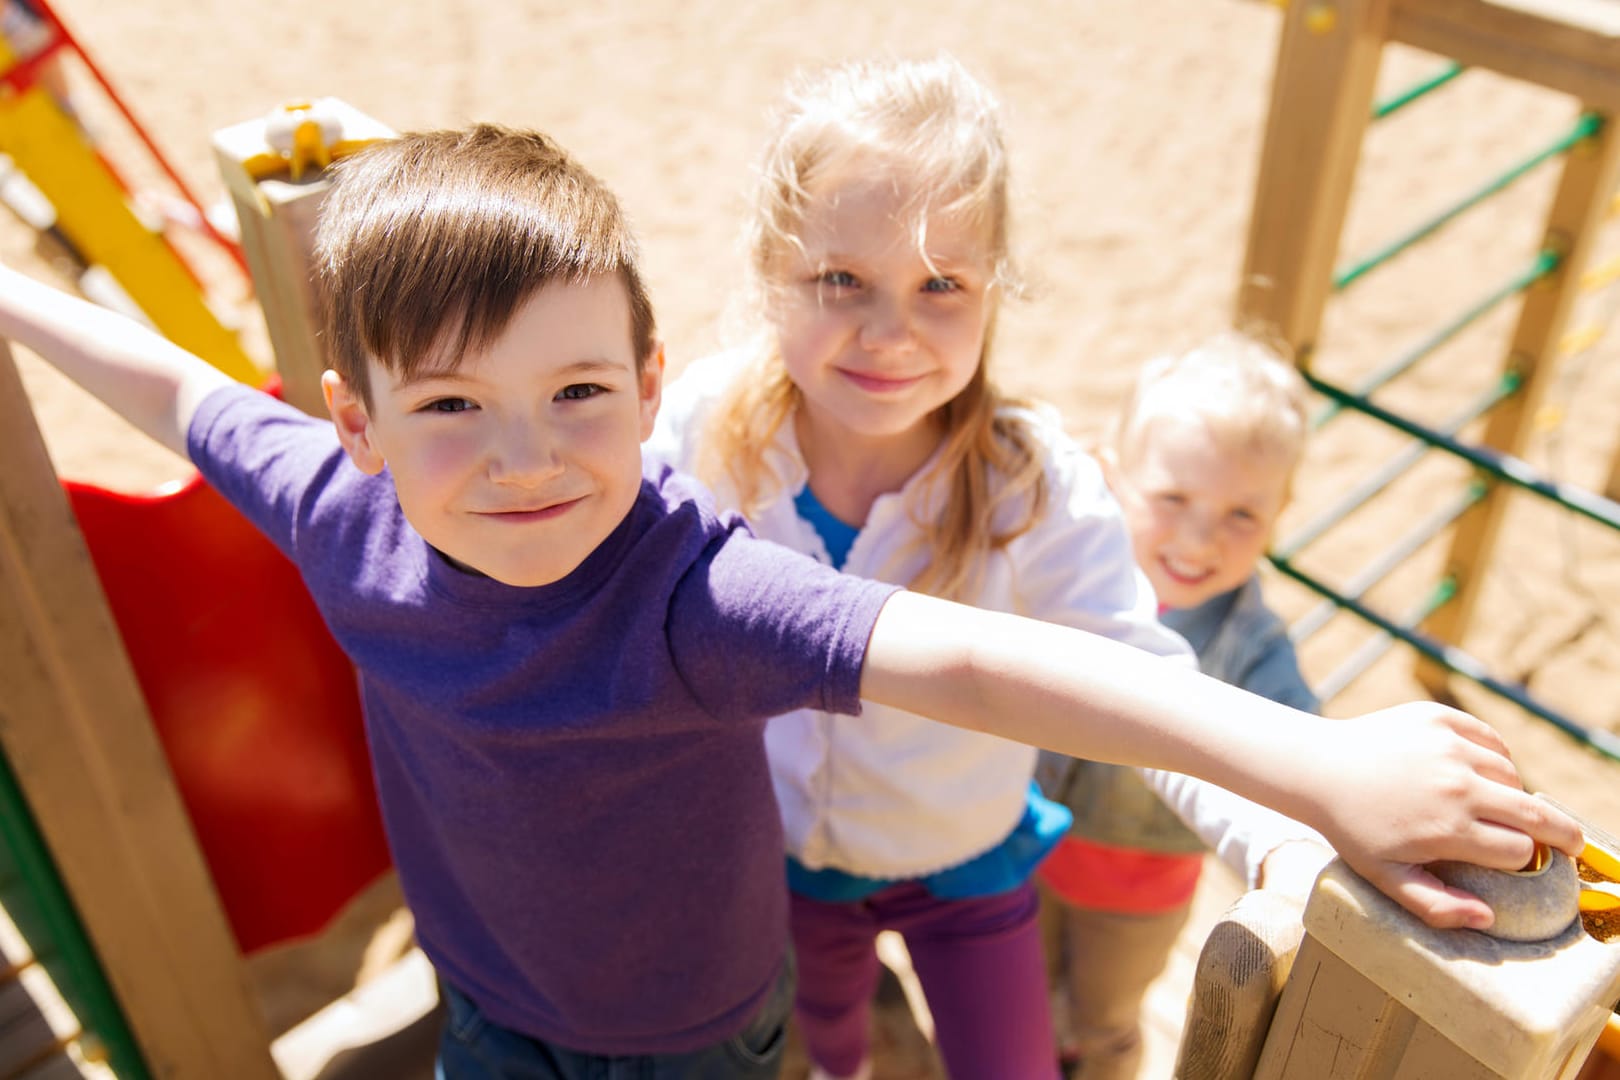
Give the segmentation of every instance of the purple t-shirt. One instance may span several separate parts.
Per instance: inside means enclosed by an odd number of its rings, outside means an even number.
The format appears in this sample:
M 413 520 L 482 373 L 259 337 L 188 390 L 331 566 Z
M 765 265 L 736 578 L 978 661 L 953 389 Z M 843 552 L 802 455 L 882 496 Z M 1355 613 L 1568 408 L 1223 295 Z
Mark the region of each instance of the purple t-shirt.
M 782 837 L 762 741 L 764 719 L 798 707 L 856 714 L 863 656 L 877 613 L 894 588 L 843 575 L 748 534 L 738 518 L 716 516 L 699 484 L 663 468 L 649 469 L 636 503 L 622 524 L 571 575 L 547 587 L 516 588 L 458 570 L 425 543 L 403 516 L 389 476 L 365 476 L 343 455 L 332 427 L 256 391 L 233 387 L 214 392 L 197 411 L 189 432 L 190 454 L 206 478 L 296 562 L 336 638 L 359 668 L 371 753 L 386 830 L 422 946 L 437 968 L 498 1024 L 565 1047 L 601 1054 L 682 1053 L 725 1038 L 743 1028 L 777 975 L 787 939 Z

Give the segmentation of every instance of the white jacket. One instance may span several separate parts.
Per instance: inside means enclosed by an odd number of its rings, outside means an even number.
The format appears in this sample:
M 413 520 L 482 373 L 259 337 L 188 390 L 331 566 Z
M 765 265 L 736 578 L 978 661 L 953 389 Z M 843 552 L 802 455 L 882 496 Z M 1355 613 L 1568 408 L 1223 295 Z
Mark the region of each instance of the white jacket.
M 770 720 L 765 737 L 789 853 L 810 869 L 830 868 L 875 878 L 918 878 L 979 856 L 1004 840 L 1023 815 L 1037 751 L 1020 743 L 939 723 L 890 707 L 867 702 L 860 718 L 802 710 Z M 1033 527 L 989 558 L 970 604 L 1085 629 L 1190 664 L 1194 658 L 1183 640 L 1157 623 L 1153 591 L 1135 565 L 1122 517 L 1093 459 L 1063 433 L 1055 410 L 1024 412 L 1046 460 L 1047 509 Z M 1301 825 L 1202 781 L 1147 771 L 1148 781 L 1227 862 L 1252 882 L 1264 855 L 1284 839 L 1315 835 Z M 747 354 L 736 350 L 694 364 L 666 390 L 649 452 L 683 470 L 693 468 L 705 420 L 716 401 L 746 365 Z M 843 571 L 904 584 L 925 565 L 921 552 L 895 562 L 915 534 L 907 502 L 921 497 L 916 476 L 901 491 L 878 498 L 848 554 Z M 768 450 L 768 466 L 786 483 L 750 522 L 756 534 L 829 563 L 822 539 L 792 504 L 808 477 L 790 419 Z M 736 508 L 740 500 L 728 481 L 715 490 L 719 506 Z M 923 502 L 920 517 L 936 512 Z

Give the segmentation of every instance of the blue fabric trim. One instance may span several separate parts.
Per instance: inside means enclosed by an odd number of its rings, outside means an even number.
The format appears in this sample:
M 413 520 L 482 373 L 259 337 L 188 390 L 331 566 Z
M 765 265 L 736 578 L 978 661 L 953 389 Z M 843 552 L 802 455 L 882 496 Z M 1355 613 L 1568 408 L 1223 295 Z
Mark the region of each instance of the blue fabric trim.
M 811 525 L 822 540 L 831 558 L 831 565 L 836 569 L 842 569 L 855 539 L 859 535 L 860 529 L 836 518 L 822 505 L 807 483 L 794 498 L 794 506 L 799 517 Z
M 936 899 L 966 899 L 996 895 L 1021 886 L 1069 829 L 1073 819 L 1069 809 L 1044 797 L 1033 780 L 1029 787 L 1025 813 L 1010 834 L 994 848 L 970 860 L 918 879 Z M 904 879 L 879 879 L 850 874 L 834 869 L 811 870 L 789 855 L 787 859 L 787 879 L 790 890 L 799 895 L 826 903 L 856 902 Z

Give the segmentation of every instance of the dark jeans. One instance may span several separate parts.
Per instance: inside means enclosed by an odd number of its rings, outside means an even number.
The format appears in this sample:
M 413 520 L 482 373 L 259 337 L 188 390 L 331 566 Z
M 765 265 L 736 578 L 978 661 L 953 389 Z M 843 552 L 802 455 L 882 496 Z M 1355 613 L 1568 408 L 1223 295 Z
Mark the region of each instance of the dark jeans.
M 779 1073 L 786 1039 L 786 1026 L 792 1007 L 795 977 L 791 951 L 782 971 L 761 1009 L 740 1033 L 708 1047 L 682 1054 L 627 1056 L 600 1056 L 555 1047 L 500 1027 L 490 1022 L 469 998 L 441 979 L 440 988 L 447 1010 L 447 1022 L 441 1039 L 436 1072 L 437 1080 L 775 1080 Z

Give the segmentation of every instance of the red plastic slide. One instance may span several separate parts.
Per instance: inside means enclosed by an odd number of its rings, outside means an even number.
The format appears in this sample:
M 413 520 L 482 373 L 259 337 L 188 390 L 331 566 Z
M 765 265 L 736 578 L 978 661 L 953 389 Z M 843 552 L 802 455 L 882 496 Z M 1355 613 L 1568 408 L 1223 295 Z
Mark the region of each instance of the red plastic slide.
M 200 477 L 174 492 L 132 496 L 72 482 L 65 485 L 240 948 L 245 952 L 317 931 L 356 893 L 389 866 L 364 736 L 354 670 L 331 636 L 293 565 Z

